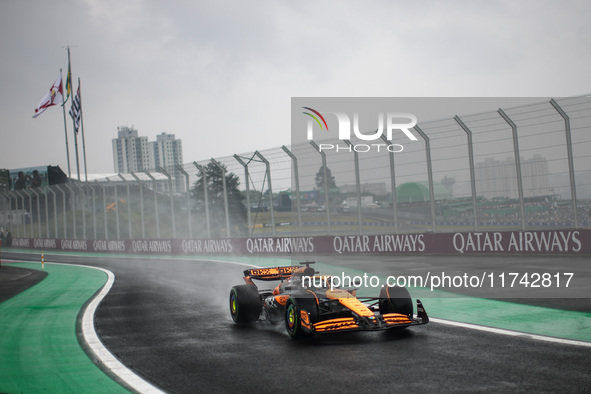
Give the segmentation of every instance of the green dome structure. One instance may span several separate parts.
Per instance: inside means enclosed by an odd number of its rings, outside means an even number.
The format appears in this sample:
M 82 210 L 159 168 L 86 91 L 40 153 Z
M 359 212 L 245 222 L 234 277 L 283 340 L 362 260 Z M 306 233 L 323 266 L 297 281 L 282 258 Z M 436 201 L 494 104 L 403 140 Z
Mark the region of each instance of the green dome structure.
M 417 182 L 408 182 L 401 185 L 396 188 L 397 203 L 416 203 L 429 202 L 430 200 L 429 185 L 427 181 L 421 181 Z M 451 199 L 451 195 L 445 186 L 438 182 L 433 183 L 434 198 L 436 201 L 441 200 L 447 200 Z

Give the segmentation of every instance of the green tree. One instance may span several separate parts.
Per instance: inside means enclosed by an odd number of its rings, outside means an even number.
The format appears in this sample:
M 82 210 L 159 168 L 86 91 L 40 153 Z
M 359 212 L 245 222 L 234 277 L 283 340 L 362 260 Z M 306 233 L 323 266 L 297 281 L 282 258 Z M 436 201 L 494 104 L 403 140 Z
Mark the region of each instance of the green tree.
M 208 204 L 211 234 L 212 237 L 226 237 L 226 228 L 223 183 L 223 171 L 211 161 L 207 166 L 204 167 L 207 180 Z M 247 219 L 246 208 L 243 202 L 245 198 L 239 189 L 240 181 L 238 177 L 233 173 L 226 172 L 226 186 L 228 197 L 228 202 L 229 220 L 231 228 L 231 233 L 232 237 L 245 235 L 247 232 Z M 204 180 L 203 174 L 201 172 L 199 178 L 195 183 L 193 189 L 191 190 L 192 196 L 197 202 L 196 207 L 197 215 L 203 220 L 201 228 L 205 231 L 205 211 Z M 225 171 L 225 166 L 221 164 Z
M 319 171 L 316 173 L 315 182 L 317 189 L 322 190 L 324 190 L 325 186 L 324 185 L 324 166 L 320 166 Z M 326 169 L 326 176 L 328 183 L 328 190 L 332 189 L 336 187 L 336 184 L 334 176 L 333 177 L 331 171 L 327 166 Z

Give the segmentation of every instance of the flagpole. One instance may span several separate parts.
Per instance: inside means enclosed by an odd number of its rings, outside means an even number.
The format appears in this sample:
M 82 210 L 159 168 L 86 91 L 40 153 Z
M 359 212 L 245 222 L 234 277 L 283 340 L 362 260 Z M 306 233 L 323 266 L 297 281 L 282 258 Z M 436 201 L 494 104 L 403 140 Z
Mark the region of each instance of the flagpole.
M 79 82 L 78 88 L 80 92 L 80 105 L 81 125 L 82 138 L 83 150 L 84 172 L 85 172 L 85 181 L 88 182 L 87 173 L 86 150 L 85 152 L 85 136 L 84 132 L 83 113 L 82 104 L 81 93 L 80 78 L 78 78 L 78 84 Z
M 65 104 L 63 92 L 62 93 L 62 106 L 64 125 L 65 134 L 66 150 L 67 155 L 68 173 L 68 180 L 72 179 L 71 178 L 70 158 L 69 153 L 69 149 L 67 131 L 67 127 L 65 109 Z M 60 77 L 61 75 L 62 70 L 60 67 Z
M 76 123 L 75 119 L 72 119 L 73 121 L 74 134 L 75 142 L 76 161 L 77 167 L 77 173 L 78 181 L 81 181 L 80 174 L 80 169 L 79 158 L 78 147 L 77 136 L 78 134 L 76 128 Z

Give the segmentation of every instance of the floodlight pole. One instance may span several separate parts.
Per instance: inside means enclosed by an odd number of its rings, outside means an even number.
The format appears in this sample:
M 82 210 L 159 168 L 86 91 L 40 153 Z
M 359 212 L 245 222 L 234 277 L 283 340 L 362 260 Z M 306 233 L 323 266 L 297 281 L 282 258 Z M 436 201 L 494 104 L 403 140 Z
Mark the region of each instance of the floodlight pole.
M 421 136 L 425 142 L 425 146 L 427 161 L 427 169 L 428 181 L 430 197 L 432 228 L 433 233 L 437 232 L 436 231 L 436 227 L 435 204 L 434 193 L 433 180 L 432 161 L 431 156 L 430 141 L 428 137 L 417 124 L 414 128 Z

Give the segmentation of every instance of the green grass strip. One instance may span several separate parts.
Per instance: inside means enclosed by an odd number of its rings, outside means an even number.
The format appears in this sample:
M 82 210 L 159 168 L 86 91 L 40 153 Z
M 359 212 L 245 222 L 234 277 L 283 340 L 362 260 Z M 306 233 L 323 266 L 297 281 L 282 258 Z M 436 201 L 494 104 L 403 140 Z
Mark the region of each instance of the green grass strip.
M 421 299 L 430 317 L 434 317 L 453 321 L 480 325 L 545 336 L 591 342 L 591 313 L 580 312 L 540 307 L 495 300 L 491 300 L 454 294 L 438 290 L 431 291 L 424 288 L 409 288 L 412 297 Z M 301 260 L 288 257 L 230 256 L 167 256 L 167 258 L 177 258 L 181 260 L 202 259 L 216 260 L 248 264 L 266 267 L 295 264 Z M 330 264 L 323 264 L 320 257 L 314 267 L 323 274 L 330 274 L 339 275 L 343 273 L 350 276 L 363 275 L 363 271 L 340 267 Z M 365 296 L 378 296 L 379 289 L 364 289 L 359 292 Z M 237 277 L 236 281 L 228 284 L 228 292 L 232 285 L 241 284 L 241 278 Z M 51 252 L 57 254 L 73 254 L 66 252 Z M 83 254 L 87 255 L 106 256 L 103 254 Z M 385 283 L 386 278 L 381 276 L 381 282 Z M 146 256 L 133 256 L 137 258 L 146 258 Z M 130 258 L 129 254 L 120 257 Z M 3 387 L 0 383 L 0 393 Z
M 104 272 L 89 268 L 67 265 L 44 264 L 48 275 L 44 280 L 31 288 L 0 304 L 0 393 L 35 393 L 42 392 L 65 393 L 114 393 L 128 392 L 99 369 L 81 348 L 76 335 L 77 316 L 84 305 L 106 282 L 107 276 Z M 41 263 L 18 263 L 12 265 L 25 268 L 40 269 Z

